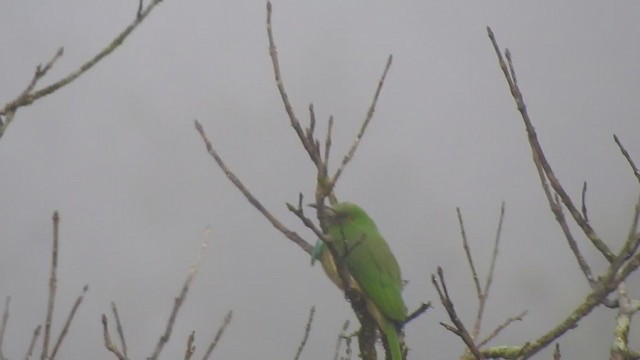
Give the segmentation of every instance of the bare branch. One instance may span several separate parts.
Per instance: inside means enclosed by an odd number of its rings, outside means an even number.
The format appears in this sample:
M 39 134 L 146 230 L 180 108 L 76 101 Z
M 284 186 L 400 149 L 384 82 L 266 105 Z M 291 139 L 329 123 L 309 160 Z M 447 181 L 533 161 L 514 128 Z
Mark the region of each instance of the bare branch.
M 4 335 L 6 330 L 9 317 L 9 311 L 11 299 L 11 296 L 7 296 L 5 301 L 5 305 L 2 317 L 2 321 L 0 325 L 0 359 L 5 359 L 5 357 L 3 351 L 3 345 Z
M 188 337 L 187 348 L 185 352 L 185 356 L 184 358 L 185 360 L 189 360 L 192 356 L 196 349 L 195 344 L 194 346 L 195 335 L 195 331 L 192 331 Z
M 628 262 L 618 269 L 613 263 L 606 273 L 599 278 L 592 291 L 566 318 L 555 327 L 548 332 L 537 339 L 529 342 L 523 345 L 519 354 L 525 358 L 529 357 L 541 350 L 557 339 L 569 330 L 575 328 L 580 320 L 586 316 L 597 306 L 603 303 L 608 295 L 617 289 L 618 285 L 640 266 L 640 254 L 636 254 L 633 259 Z
M 504 200 L 501 204 L 500 214 L 494 242 L 494 246 L 490 262 L 490 268 L 487 274 L 483 290 L 481 292 L 479 283 L 477 279 L 477 274 L 475 274 L 475 269 L 472 268 L 474 275 L 479 302 L 478 309 L 471 334 L 474 341 L 478 338 L 481 329 L 484 312 L 493 280 L 494 272 L 499 250 L 499 246 L 504 218 L 505 210 L 505 203 Z M 468 249 L 468 245 L 465 245 L 465 251 L 471 265 L 471 255 Z M 462 227 L 462 221 L 460 213 L 459 218 Z
M 491 259 L 489 272 L 488 272 L 483 293 L 486 302 L 493 280 L 493 277 L 495 269 L 495 265 L 497 260 L 499 249 L 499 245 L 502 231 L 502 227 L 504 222 L 505 208 L 505 203 L 504 200 L 501 204 L 500 215 L 495 237 L 494 246 Z
M 138 16 L 106 46 L 91 58 L 74 71 L 50 85 L 38 90 L 34 90 L 36 84 L 54 64 L 57 59 L 63 55 L 63 48 L 59 49 L 51 60 L 46 64 L 44 68 L 38 67 L 35 75 L 28 87 L 17 98 L 6 104 L 0 111 L 0 115 L 6 116 L 4 123 L 0 127 L 0 139 L 9 124 L 13 119 L 17 110 L 22 107 L 28 106 L 35 101 L 56 91 L 74 81 L 119 47 L 162 0 L 152 0 L 147 7 L 138 12 Z
M 330 116 L 328 122 L 327 135 L 326 133 L 325 145 L 324 160 L 325 168 L 328 169 L 329 165 L 329 160 L 330 150 L 332 145 L 332 141 L 331 139 L 334 120 L 333 116 Z
M 308 140 L 313 143 L 314 141 L 314 135 L 316 122 L 316 118 L 313 103 L 310 103 L 308 108 L 309 110 L 310 123 L 309 128 L 308 127 L 306 132 L 307 138 Z
M 217 345 L 220 339 L 224 333 L 226 329 L 230 323 L 232 319 L 233 313 L 232 311 L 229 311 L 226 315 L 224 319 L 223 323 L 219 328 L 213 340 L 210 344 L 205 354 L 202 359 L 203 360 L 207 360 Z
M 561 355 L 560 348 L 558 343 L 556 343 L 555 348 L 553 355 L 553 359 L 555 360 L 559 360 L 561 359 Z
M 383 83 L 392 61 L 390 56 L 371 105 L 357 137 L 333 178 L 329 180 L 327 166 L 331 144 L 331 129 L 334 121 L 329 120 L 329 128 L 325 142 L 324 162 L 320 150 L 320 141 L 314 137 L 314 133 L 316 126 L 316 116 L 312 105 L 309 106 L 310 126 L 304 131 L 294 111 L 285 88 L 281 73 L 278 56 L 272 29 L 272 3 L 267 1 L 267 16 L 266 23 L 270 55 L 277 87 L 291 124 L 309 156 L 317 168 L 317 181 L 315 195 L 316 213 L 321 226 L 319 230 L 303 213 L 300 195 L 297 209 L 292 204 L 287 204 L 288 209 L 296 215 L 325 242 L 333 260 L 331 264 L 326 264 L 323 260 L 323 267 L 328 266 L 336 269 L 339 279 L 332 279 L 338 286 L 342 288 L 362 326 L 359 336 L 360 354 L 363 359 L 376 359 L 375 343 L 376 323 L 366 309 L 368 301 L 365 294 L 351 287 L 351 276 L 333 247 L 330 241 L 326 241 L 325 236 L 327 229 L 325 218 L 325 199 L 329 197 L 329 202 L 334 204 L 337 200 L 333 190 L 340 175 L 349 161 L 353 157 L 359 143 L 373 115 L 375 108 Z M 312 252 L 313 247 L 293 232 L 287 229 L 268 213 L 242 185 L 229 170 L 224 172 L 243 193 L 247 199 L 267 217 L 273 225 L 301 247 L 308 253 Z M 222 161 L 208 143 L 207 148 L 220 167 L 224 168 Z M 197 127 L 207 142 L 201 127 L 196 123 Z
M 304 214 L 304 208 L 302 204 L 303 200 L 303 194 L 299 192 L 299 199 L 297 207 L 289 203 L 285 204 L 288 210 L 298 217 L 302 221 L 304 225 L 308 228 L 320 239 L 326 243 L 330 243 L 328 238 L 315 224 L 315 223 Z
M 123 354 L 127 357 L 128 357 L 127 347 L 124 334 L 123 329 L 118 312 L 117 308 L 116 303 L 112 301 L 111 304 L 112 311 L 116 322 L 116 329 L 121 343 L 122 349 Z
M 573 236 L 567 223 L 557 194 L 555 194 L 552 207 L 555 217 L 561 228 L 569 246 L 574 255 L 578 264 L 589 284 L 593 287 L 596 284 L 590 267 L 581 252 Z
M 417 318 L 424 313 L 430 308 L 432 307 L 431 301 L 426 303 L 422 303 L 417 309 L 407 316 L 407 318 L 402 324 L 403 329 L 405 327 L 404 326 Z
M 620 255 L 619 257 L 625 261 L 634 255 L 637 251 L 640 244 L 640 235 L 638 232 L 638 225 L 640 218 L 640 194 L 634 208 L 633 217 L 628 233 L 627 240 L 626 240 Z
M 510 317 L 501 324 L 494 329 L 495 330 L 483 340 L 478 343 L 479 348 L 485 345 L 490 341 L 497 337 L 500 333 L 515 321 L 522 321 L 524 317 L 529 312 L 526 310 L 514 317 Z
M 346 320 L 342 327 L 341 331 L 337 339 L 334 354 L 334 360 L 338 360 L 339 356 L 340 349 L 342 341 L 348 338 L 346 332 L 348 328 L 350 323 L 349 320 Z M 349 349 L 346 350 L 349 351 Z
M 105 347 L 111 352 L 120 360 L 129 360 L 124 354 L 120 352 L 116 345 L 112 342 L 108 328 L 108 321 L 106 315 L 103 313 L 101 319 L 103 327 L 103 335 Z
M 0 110 L 0 115 L 4 115 L 5 117 L 4 121 L 0 121 L 0 139 L 7 128 L 13 120 L 20 103 L 33 91 L 33 89 L 40 79 L 44 77 L 52 67 L 57 60 L 63 55 L 64 50 L 61 46 L 52 57 L 44 66 L 38 65 L 30 82 L 20 95 L 10 103 L 6 104 L 2 110 Z
M 30 344 L 24 358 L 24 360 L 30 360 L 33 353 L 34 347 L 35 349 L 35 344 L 39 336 L 42 326 L 38 325 L 34 330 Z
M 474 340 L 469 333 L 457 314 L 453 303 L 449 295 L 442 268 L 438 266 L 437 270 L 438 278 L 434 275 L 432 275 L 432 282 L 438 293 L 441 301 L 451 320 L 454 326 L 442 323 L 439 323 L 448 330 L 459 336 L 464 342 L 469 350 L 477 360 L 482 360 L 484 357 L 474 342 Z
M 169 340 L 178 313 L 185 300 L 191 284 L 197 273 L 201 263 L 211 235 L 211 230 L 207 228 L 202 242 L 196 258 L 190 269 L 180 292 L 179 296 L 175 299 L 173 307 L 164 332 L 160 338 L 152 354 L 149 358 L 149 360 L 156 360 L 162 351 L 164 346 Z
M 365 118 L 357 135 L 348 152 L 344 157 L 340 166 L 335 173 L 331 180 L 330 189 L 332 190 L 346 166 L 353 157 L 362 138 L 374 114 L 375 108 L 386 77 L 392 63 L 393 56 L 389 55 L 382 75 L 379 80 L 378 85 L 371 104 L 368 110 Z
M 138 4 L 138 8 L 136 13 L 136 17 L 139 18 L 142 16 L 143 4 L 143 0 L 139 0 Z
M 280 94 L 284 106 L 290 120 L 290 124 L 294 129 L 302 143 L 305 149 L 314 163 L 319 167 L 322 160 L 320 159 L 319 154 L 316 150 L 313 141 L 306 137 L 298 119 L 294 111 L 285 88 L 284 83 L 282 79 L 278 56 L 277 49 L 273 35 L 271 18 L 272 14 L 272 6 L 270 0 L 267 3 L 267 17 L 266 24 L 269 43 L 269 53 L 271 58 L 276 84 Z
M 634 162 L 625 148 L 620 141 L 618 137 L 614 133 L 613 137 L 621 152 L 629 164 L 635 176 L 640 183 L 640 173 Z
M 560 197 L 574 219 L 594 246 L 598 249 L 609 262 L 614 262 L 615 256 L 590 225 L 576 208 L 573 202 L 560 183 L 547 160 L 538 140 L 537 134 L 533 126 L 528 114 L 522 93 L 518 87 L 514 69 L 509 51 L 505 50 L 505 56 L 509 65 L 508 67 L 503 57 L 494 35 L 491 29 L 487 27 L 488 35 L 492 43 L 502 70 L 512 95 L 526 127 L 529 143 L 532 150 L 534 161 L 539 162 L 539 166 L 543 169 L 545 176 L 554 190 Z
M 586 197 L 587 187 L 587 183 L 588 182 L 584 181 L 581 195 L 581 199 L 582 207 L 581 207 L 583 218 L 584 216 L 585 221 L 589 222 L 588 215 L 588 213 L 586 205 Z
M 271 224 L 288 238 L 301 247 L 306 253 L 312 254 L 313 246 L 300 237 L 297 233 L 289 229 L 285 226 L 262 205 L 257 199 L 243 184 L 240 180 L 227 166 L 212 145 L 207 136 L 201 124 L 196 119 L 194 122 L 196 128 L 203 140 L 209 153 L 214 159 L 218 165 L 223 171 L 227 177 L 245 197 L 261 214 L 267 218 Z
M 469 247 L 463 220 L 460 208 L 458 206 L 456 209 L 463 243 L 463 247 L 467 258 L 467 261 L 470 267 L 473 279 L 475 286 L 478 299 L 482 300 L 482 292 L 480 284 L 478 275 L 474 265 L 473 258 Z
M 52 318 L 53 314 L 57 285 L 57 278 L 56 276 L 58 260 L 59 238 L 59 224 L 60 218 L 58 212 L 55 210 L 52 218 L 53 222 L 53 236 L 52 259 L 50 271 L 49 288 L 48 302 L 45 323 L 45 328 L 44 337 L 41 355 L 41 360 L 46 360 L 48 356 L 50 335 L 51 333 Z
M 479 277 L 476 270 L 469 245 L 460 208 L 456 208 L 461 234 L 464 249 L 471 272 L 475 287 L 479 305 L 472 331 L 470 334 L 471 338 L 475 341 L 478 337 L 480 332 L 484 311 L 491 286 L 495 269 L 495 265 L 497 260 L 500 239 L 504 217 L 505 209 L 505 203 L 502 202 L 498 225 L 494 242 L 494 246 L 490 263 L 490 268 L 487 274 L 486 281 L 484 285 L 484 289 L 481 288 Z
M 48 360 L 53 360 L 55 357 L 69 329 L 72 321 L 79 307 L 83 300 L 85 295 L 88 290 L 88 285 L 84 285 L 81 295 L 79 295 L 74 304 L 61 331 L 60 335 L 59 335 L 53 350 Z
M 311 330 L 311 326 L 314 318 L 315 310 L 315 306 L 312 306 L 310 310 L 308 319 L 306 324 L 304 333 L 303 337 L 294 357 L 294 360 L 299 360 L 302 352 L 306 344 Z
M 595 247 L 600 250 L 609 261 L 613 261 L 613 254 L 599 238 L 588 222 L 584 201 L 586 190 L 586 182 L 583 188 L 582 198 L 583 206 L 582 212 L 584 217 L 578 213 L 550 168 L 543 151 L 537 139 L 537 135 L 530 121 L 522 95 L 515 79 L 515 71 L 508 55 L 507 59 L 509 63 L 509 69 L 503 58 L 491 29 L 487 28 L 489 36 L 496 52 L 500 65 L 525 124 L 532 150 L 534 164 L 538 173 L 543 190 L 552 211 L 565 236 L 567 242 L 577 261 L 580 268 L 591 287 L 595 286 L 595 281 L 590 267 L 582 255 L 565 219 L 560 202 L 557 198 L 559 196 L 570 211 L 574 219 Z M 549 182 L 557 195 L 553 196 L 549 188 Z

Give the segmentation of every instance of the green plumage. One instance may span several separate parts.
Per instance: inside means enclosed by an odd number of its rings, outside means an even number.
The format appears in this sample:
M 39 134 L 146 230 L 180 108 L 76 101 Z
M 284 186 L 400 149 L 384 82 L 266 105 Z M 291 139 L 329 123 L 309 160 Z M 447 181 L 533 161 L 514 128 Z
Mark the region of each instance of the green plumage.
M 335 250 L 339 256 L 343 258 L 344 263 L 358 286 L 357 290 L 364 292 L 373 304 L 368 304 L 367 308 L 378 324 L 380 329 L 384 334 L 392 356 L 392 360 L 402 360 L 402 353 L 398 328 L 407 319 L 407 309 L 402 297 L 402 282 L 400 268 L 386 241 L 379 232 L 376 225 L 363 209 L 352 203 L 343 202 L 335 204 L 328 211 L 328 232 Z M 325 270 L 332 281 L 342 289 L 342 282 L 337 272 L 335 263 L 324 243 L 320 242 L 316 247 L 312 256 L 312 260 L 320 260 Z

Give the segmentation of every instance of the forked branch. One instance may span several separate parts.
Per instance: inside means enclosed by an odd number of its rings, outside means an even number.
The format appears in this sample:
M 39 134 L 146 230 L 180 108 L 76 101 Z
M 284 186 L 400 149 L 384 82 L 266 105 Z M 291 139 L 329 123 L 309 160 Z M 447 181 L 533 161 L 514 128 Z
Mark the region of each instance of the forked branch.
M 580 227 L 591 242 L 603 255 L 609 262 L 613 262 L 615 258 L 614 254 L 602 240 L 576 207 L 570 197 L 564 189 L 553 171 L 543 151 L 527 111 L 523 96 L 518 86 L 516 77 L 509 50 L 505 50 L 506 63 L 491 28 L 487 27 L 488 35 L 492 43 L 499 62 L 500 67 L 503 73 L 521 116 L 527 132 L 529 143 L 532 149 L 534 163 L 542 169 L 551 186 L 559 196 L 563 203 L 567 208 L 575 221 Z
M 37 84 L 47 73 L 52 68 L 55 63 L 63 54 L 63 47 L 59 48 L 53 57 L 46 63 L 44 67 L 38 66 L 31 81 L 22 93 L 13 100 L 4 105 L 0 111 L 0 137 L 1 139 L 8 126 L 13 120 L 18 109 L 29 105 L 37 100 L 54 92 L 67 85 L 75 80 L 92 68 L 103 59 L 117 49 L 162 0 L 151 0 L 147 6 L 143 9 L 139 9 L 133 21 L 108 44 L 91 58 L 84 63 L 78 68 L 52 84 L 37 90 L 34 90 Z
M 506 63 L 503 57 L 491 29 L 487 28 L 489 37 L 493 45 L 501 68 L 525 125 L 532 150 L 534 163 L 538 171 L 542 186 L 556 219 L 560 225 L 580 266 L 591 285 L 592 290 L 580 304 L 562 321 L 556 326 L 545 334 L 534 340 L 528 342 L 521 346 L 511 347 L 497 347 L 481 350 L 486 357 L 516 359 L 525 359 L 530 357 L 553 342 L 569 330 L 575 328 L 579 321 L 586 316 L 597 306 L 601 304 L 607 304 L 607 296 L 618 288 L 620 298 L 620 307 L 625 306 L 623 297 L 624 293 L 625 279 L 640 266 L 640 255 L 637 251 L 639 241 L 637 232 L 638 218 L 640 214 L 640 198 L 637 204 L 628 238 L 618 254 L 613 254 L 591 226 L 588 220 L 585 202 L 586 183 L 583 187 L 582 198 L 582 212 L 578 211 L 553 172 L 538 141 L 537 136 L 527 112 L 521 91 L 518 86 L 514 68 L 509 51 L 505 51 Z M 591 275 L 591 271 L 576 246 L 563 214 L 561 203 L 568 209 L 572 217 L 592 243 L 611 264 L 603 275 L 596 278 Z M 619 142 L 616 142 L 636 173 L 635 167 Z M 556 351 L 556 358 L 560 357 L 560 351 Z M 549 184 L 554 192 L 549 189 Z
M 484 356 L 480 351 L 474 341 L 474 340 L 459 317 L 455 309 L 454 304 L 449 294 L 442 268 L 438 266 L 437 271 L 437 276 L 432 274 L 431 280 L 439 295 L 441 302 L 445 308 L 453 325 L 454 326 L 441 322 L 440 324 L 448 330 L 460 337 L 466 345 L 469 351 L 472 353 L 476 360 L 483 360 Z
M 169 340 L 178 313 L 185 300 L 191 285 L 198 271 L 206 250 L 211 234 L 211 230 L 207 228 L 204 235 L 203 240 L 195 260 L 191 266 L 188 273 L 179 295 L 174 301 L 174 305 L 172 309 L 163 334 L 161 336 L 152 354 L 147 360 L 155 360 L 158 358 L 164 347 Z
M 214 159 L 218 165 L 223 171 L 227 177 L 241 192 L 249 202 L 253 206 L 277 229 L 292 241 L 302 248 L 306 252 L 310 254 L 313 248 L 314 247 L 296 233 L 285 226 L 262 205 L 262 204 L 241 181 L 228 167 L 219 155 L 208 138 L 201 124 L 196 119 L 194 123 L 197 130 L 202 138 L 209 153 Z

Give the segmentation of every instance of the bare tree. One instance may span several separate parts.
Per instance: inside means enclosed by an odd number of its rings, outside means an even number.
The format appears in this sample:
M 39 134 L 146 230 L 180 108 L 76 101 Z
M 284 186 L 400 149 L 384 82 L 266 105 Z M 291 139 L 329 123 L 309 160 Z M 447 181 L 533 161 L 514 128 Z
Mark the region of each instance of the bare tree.
M 509 50 L 502 51 L 491 29 L 486 28 L 501 70 L 524 125 L 543 193 L 590 291 L 566 316 L 542 335 L 516 345 L 487 346 L 512 324 L 525 319 L 527 311 L 505 317 L 504 321 L 486 334 L 482 332 L 485 309 L 491 292 L 499 252 L 506 205 L 501 204 L 489 269 L 483 278 L 476 269 L 476 260 L 471 252 L 461 209 L 457 208 L 462 244 L 477 299 L 477 310 L 469 327 L 460 316 L 446 282 L 446 269 L 439 266 L 431 280 L 450 322 L 440 322 L 443 327 L 460 338 L 465 347 L 460 359 L 528 359 L 554 343 L 553 359 L 561 359 L 559 340 L 597 306 L 605 306 L 613 312 L 616 321 L 610 353 L 611 360 L 640 359 L 640 352 L 629 348 L 630 327 L 633 317 L 640 309 L 640 300 L 629 297 L 626 279 L 640 267 L 640 235 L 637 230 L 640 214 L 640 195 L 633 212 L 626 239 L 620 249 L 612 250 L 591 224 L 586 203 L 587 183 L 583 184 L 580 201 L 576 201 L 567 192 L 553 170 L 538 140 L 538 136 L 528 113 Z M 372 119 L 393 59 L 389 54 L 372 97 L 353 142 L 330 172 L 333 126 L 333 117 L 327 120 L 324 135 L 319 135 L 317 119 L 313 104 L 308 105 L 308 125 L 303 125 L 293 106 L 284 82 L 273 31 L 272 6 L 268 1 L 266 19 L 267 38 L 276 87 L 291 126 L 314 167 L 316 176 L 315 190 L 311 197 L 316 209 L 312 217 L 305 213 L 305 199 L 302 193 L 294 194 L 298 201 L 286 204 L 287 209 L 316 236 L 324 241 L 333 256 L 344 294 L 360 323 L 360 329 L 353 334 L 346 334 L 350 322 L 345 323 L 337 341 L 334 358 L 338 359 L 341 346 L 345 343 L 347 358 L 351 358 L 351 340 L 357 336 L 360 356 L 366 360 L 377 359 L 376 343 L 378 335 L 377 324 L 367 309 L 367 295 L 357 291 L 356 282 L 327 236 L 326 205 L 336 203 L 338 199 L 335 188 L 346 168 L 351 163 Z M 37 67 L 31 80 L 20 94 L 0 108 L 0 139 L 15 118 L 17 111 L 64 87 L 92 68 L 120 46 L 162 0 L 151 0 L 146 6 L 139 0 L 133 21 L 107 45 L 77 69 L 49 85 L 37 88 L 40 82 L 63 55 L 62 47 L 43 65 Z M 42 331 L 41 360 L 53 360 L 59 351 L 88 289 L 86 284 L 70 310 L 60 333 L 56 337 L 52 332 L 53 316 L 56 305 L 60 218 L 57 210 L 53 215 L 53 241 L 49 274 L 49 288 L 44 322 L 35 328 L 24 359 L 30 359 L 35 351 L 35 345 Z M 314 246 L 272 214 L 242 182 L 219 155 L 201 123 L 196 120 L 195 126 L 208 152 L 229 180 L 272 225 L 308 255 Z M 175 323 L 203 259 L 210 235 L 207 230 L 197 255 L 173 304 L 166 324 L 148 359 L 158 359 L 171 337 Z M 112 339 L 107 314 L 102 314 L 101 321 L 105 348 L 120 360 L 130 359 L 123 324 L 113 301 L 111 307 L 116 326 L 117 340 Z M 598 251 L 608 265 L 605 271 L 597 275 L 581 252 L 581 238 Z M 203 360 L 210 357 L 233 318 L 229 311 L 202 355 Z M 9 324 L 11 298 L 7 296 L 0 322 L 0 360 L 6 359 L 3 353 L 3 340 Z M 315 312 L 312 307 L 300 342 L 293 358 L 300 359 L 309 338 Z M 613 134 L 614 141 L 640 184 L 640 172 L 619 138 Z M 197 350 L 195 331 L 187 339 L 184 360 L 192 359 Z M 424 304 L 409 316 L 408 322 L 421 315 L 430 307 Z M 582 234 L 578 239 L 569 223 L 574 223 Z M 392 358 L 389 350 L 385 347 L 386 359 Z
M 489 38 L 494 47 L 499 63 L 524 124 L 544 194 L 574 256 L 592 290 L 573 311 L 547 332 L 520 345 L 487 347 L 503 330 L 516 321 L 522 321 L 527 314 L 526 310 L 519 314 L 507 317 L 505 321 L 481 339 L 480 335 L 484 310 L 489 296 L 498 255 L 501 230 L 505 212 L 505 203 L 502 204 L 489 270 L 482 284 L 476 270 L 464 227 L 461 210 L 457 209 L 463 244 L 478 301 L 478 307 L 475 319 L 471 327 L 467 327 L 457 314 L 453 300 L 447 288 L 444 269 L 440 267 L 432 280 L 452 324 L 440 323 L 447 329 L 461 338 L 467 349 L 461 358 L 482 358 L 527 359 L 557 340 L 568 331 L 572 329 L 597 306 L 602 305 L 618 310 L 617 314 L 618 326 L 615 330 L 615 339 L 611 352 L 612 359 L 636 359 L 638 354 L 628 348 L 628 335 L 630 318 L 640 309 L 640 301 L 629 299 L 626 290 L 625 279 L 640 266 L 640 254 L 638 250 L 640 239 L 637 231 L 638 217 L 640 213 L 640 198 L 636 207 L 625 244 L 618 253 L 614 253 L 591 225 L 587 215 L 585 182 L 582 194 L 582 206 L 579 210 L 574 201 L 564 189 L 547 160 L 527 111 L 522 93 L 518 85 L 515 71 L 509 51 L 503 55 L 492 32 L 488 27 Z M 330 243 L 326 237 L 326 226 L 323 222 L 325 199 L 334 204 L 337 200 L 334 188 L 342 173 L 353 157 L 372 117 L 392 59 L 389 57 L 374 96 L 358 133 L 334 174 L 329 176 L 329 161 L 332 142 L 333 118 L 329 117 L 324 142 L 315 135 L 317 122 L 313 105 L 309 105 L 309 125 L 303 128 L 298 116 L 294 111 L 283 81 L 273 34 L 271 18 L 272 6 L 267 3 L 267 29 L 270 53 L 276 84 L 291 126 L 316 169 L 317 179 L 314 201 L 318 208 L 317 212 L 318 226 L 304 213 L 302 193 L 298 194 L 297 205 L 286 204 L 289 210 L 330 247 Z M 195 125 L 206 146 L 207 150 L 232 183 L 238 188 L 252 205 L 258 209 L 273 226 L 308 253 L 312 250 L 310 243 L 291 230 L 271 214 L 233 172 L 218 154 L 206 134 L 202 125 L 196 120 Z M 363 307 L 362 294 L 354 297 L 348 285 L 343 290 L 362 326 L 358 334 L 360 355 L 364 359 L 375 359 L 375 323 Z M 567 210 L 586 238 L 611 265 L 601 276 L 594 276 L 590 266 L 583 256 L 571 231 L 563 209 Z M 345 285 L 355 282 L 343 264 L 337 263 L 338 272 Z M 640 174 L 619 140 L 616 136 L 615 140 L 640 182 Z M 553 357 L 560 358 L 560 351 L 558 345 Z M 616 291 L 617 298 L 607 298 Z M 387 350 L 387 360 L 391 356 Z M 335 251 L 330 249 L 336 259 Z M 425 310 L 420 308 L 418 314 Z

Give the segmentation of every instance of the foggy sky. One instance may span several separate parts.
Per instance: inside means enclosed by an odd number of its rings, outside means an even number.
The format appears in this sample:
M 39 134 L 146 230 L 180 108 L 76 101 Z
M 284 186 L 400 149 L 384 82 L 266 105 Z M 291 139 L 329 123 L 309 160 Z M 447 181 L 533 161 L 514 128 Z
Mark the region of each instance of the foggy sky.
M 57 208 L 62 216 L 57 310 L 54 315 L 55 334 L 85 283 L 91 287 L 57 358 L 64 359 L 114 359 L 103 346 L 99 315 L 110 312 L 110 301 L 118 303 L 132 359 L 150 356 L 208 225 L 214 231 L 206 256 L 176 324 L 163 358 L 182 358 L 188 334 L 195 329 L 199 358 L 229 309 L 235 316 L 213 356 L 219 359 L 292 359 L 302 335 L 309 308 L 316 305 L 316 318 L 303 359 L 332 359 L 336 337 L 345 319 L 353 319 L 350 307 L 319 267 L 310 267 L 308 256 L 276 230 L 241 196 L 211 159 L 192 124 L 197 118 L 226 162 L 263 203 L 286 224 L 312 242 L 314 238 L 286 209 L 284 202 L 296 202 L 299 191 L 312 198 L 315 172 L 290 126 L 276 88 L 268 53 L 265 1 L 165 0 L 122 46 L 86 75 L 62 90 L 20 111 L 0 142 L 0 298 L 13 297 L 4 353 L 10 359 L 22 358 L 36 324 L 44 322 L 51 243 L 51 214 Z M 601 2 L 591 1 L 274 1 L 273 24 L 284 80 L 298 116 L 305 122 L 307 105 L 313 101 L 322 131 L 330 114 L 335 117 L 333 165 L 349 146 L 367 110 L 388 54 L 395 58 L 368 132 L 336 189 L 340 198 L 360 203 L 376 221 L 397 257 L 408 285 L 404 297 L 410 309 L 431 300 L 436 307 L 406 328 L 411 359 L 451 359 L 462 353 L 463 343 L 437 323 L 448 320 L 429 278 L 438 265 L 444 268 L 452 295 L 463 320 L 471 325 L 477 304 L 461 244 L 455 209 L 461 207 L 479 272 L 486 273 L 501 201 L 505 200 L 507 210 L 493 290 L 486 310 L 485 335 L 507 318 L 528 308 L 530 314 L 491 344 L 516 345 L 546 332 L 583 300 L 589 289 L 551 213 L 539 184 L 522 124 L 485 31 L 491 25 L 501 46 L 511 49 L 522 92 L 548 158 L 567 191 L 578 200 L 583 180 L 588 182 L 589 216 L 595 228 L 615 252 L 626 236 L 639 187 L 611 136 L 615 133 L 640 163 L 638 90 L 640 85 L 640 3 L 633 1 Z M 45 62 L 62 45 L 66 52 L 42 84 L 50 83 L 76 68 L 105 45 L 134 18 L 136 1 L 4 1 L 0 11 L 2 103 L 12 100 L 28 83 L 37 64 Z M 607 358 L 616 311 L 599 308 L 559 341 L 565 358 Z M 580 246 L 598 275 L 606 269 L 603 259 L 574 228 Z M 630 294 L 640 296 L 640 278 L 633 274 L 629 280 Z M 637 321 L 631 334 L 639 348 Z M 537 358 L 552 358 L 549 348 Z

